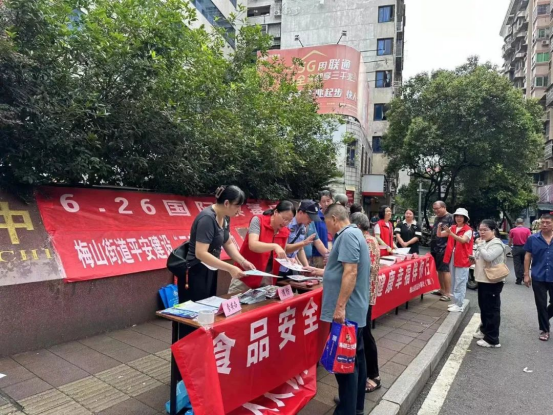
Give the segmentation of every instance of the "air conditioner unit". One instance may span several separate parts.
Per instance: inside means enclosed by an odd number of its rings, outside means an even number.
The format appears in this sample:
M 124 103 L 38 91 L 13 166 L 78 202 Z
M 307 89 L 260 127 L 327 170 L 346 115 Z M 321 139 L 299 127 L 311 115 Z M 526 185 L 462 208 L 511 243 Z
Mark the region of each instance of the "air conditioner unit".
M 547 40 L 543 40 L 542 43 L 542 45 L 548 45 L 549 43 L 549 41 Z
M 540 187 L 544 186 L 544 182 L 542 181 L 538 181 L 537 184 L 538 187 Z
M 274 16 L 280 16 L 282 13 L 283 12 L 279 9 L 275 9 L 274 14 Z

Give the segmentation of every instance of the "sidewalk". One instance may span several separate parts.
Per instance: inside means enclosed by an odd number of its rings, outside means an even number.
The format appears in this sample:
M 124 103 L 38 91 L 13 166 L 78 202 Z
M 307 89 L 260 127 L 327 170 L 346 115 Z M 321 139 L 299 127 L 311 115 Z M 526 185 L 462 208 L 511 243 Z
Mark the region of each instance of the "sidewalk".
M 16 355 L 0 360 L 0 373 L 7 376 L 0 379 L 0 415 L 79 415 L 84 414 L 121 415 L 145 415 L 165 413 L 165 403 L 169 398 L 171 322 L 158 319 L 150 323 L 78 341 L 61 344 L 50 348 Z M 367 395 L 365 412 L 369 413 L 433 335 L 447 315 L 447 303 L 439 302 L 437 296 L 426 295 L 423 301 L 415 299 L 410 302 L 408 311 L 403 305 L 397 317 L 393 312 L 378 319 L 374 335 L 377 340 L 379 355 L 379 362 L 383 387 L 379 390 Z M 333 397 L 338 395 L 334 376 L 319 367 L 318 376 L 318 394 L 299 414 L 306 415 L 332 414 L 334 407 Z

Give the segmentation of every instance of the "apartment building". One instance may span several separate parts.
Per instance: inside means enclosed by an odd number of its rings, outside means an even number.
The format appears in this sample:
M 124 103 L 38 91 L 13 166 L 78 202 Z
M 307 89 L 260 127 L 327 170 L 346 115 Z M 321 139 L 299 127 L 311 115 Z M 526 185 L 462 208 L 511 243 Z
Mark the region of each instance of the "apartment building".
M 404 31 L 405 27 L 405 6 L 403 0 L 338 1 L 330 0 L 248 0 L 249 24 L 260 24 L 265 32 L 273 36 L 273 48 L 287 49 L 335 44 L 350 46 L 360 52 L 364 61 L 369 89 L 369 117 L 368 130 L 362 134 L 358 120 L 348 116 L 344 131 L 353 133 L 358 140 L 344 147 L 338 167 L 343 168 L 344 176 L 332 185 L 338 191 L 353 194 L 355 201 L 363 202 L 367 212 L 376 212 L 381 204 L 392 204 L 399 184 L 408 182 L 407 175 L 385 175 L 387 160 L 382 151 L 381 140 L 388 127 L 386 116 L 386 106 L 398 92 L 403 76 Z
M 538 209 L 545 211 L 553 211 L 553 158 L 552 149 L 553 137 L 550 127 L 551 112 L 553 111 L 553 90 L 551 86 L 551 26 L 552 20 L 550 0 L 511 0 L 508 10 L 504 19 L 500 34 L 504 38 L 503 55 L 504 62 L 503 71 L 516 88 L 520 89 L 524 96 L 540 100 L 546 110 L 546 115 L 544 119 L 544 150 L 543 157 L 532 172 L 535 191 L 539 198 Z M 526 213 L 528 220 L 538 214 L 530 208 Z
M 226 33 L 225 37 L 230 51 L 235 48 L 235 43 L 234 39 L 235 31 L 235 26 L 240 22 L 235 22 L 234 26 L 230 22 L 231 15 L 239 15 L 240 4 L 245 6 L 247 0 L 188 0 L 197 11 L 197 20 L 196 25 L 199 26 L 203 25 L 208 29 L 215 27 L 220 27 L 224 29 Z

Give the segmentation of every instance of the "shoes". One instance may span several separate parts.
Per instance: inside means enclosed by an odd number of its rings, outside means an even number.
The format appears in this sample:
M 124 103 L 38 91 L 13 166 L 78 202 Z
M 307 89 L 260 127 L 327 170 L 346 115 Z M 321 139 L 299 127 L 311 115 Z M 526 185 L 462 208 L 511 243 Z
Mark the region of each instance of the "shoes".
M 460 307 L 454 304 L 450 307 L 448 307 L 448 311 L 451 312 L 462 312 L 464 311 L 464 307 Z
M 499 343 L 496 345 L 489 344 L 489 343 L 482 339 L 476 342 L 477 345 L 482 347 L 489 348 L 500 348 L 501 346 Z
M 451 298 L 449 296 L 445 296 L 445 295 L 441 297 L 440 300 L 440 301 L 447 302 L 451 301 Z
M 436 290 L 430 293 L 433 295 L 441 296 L 443 295 L 440 290 Z
M 516 281 L 516 283 L 514 284 L 518 285 L 522 285 L 522 281 Z
M 473 334 L 473 338 L 476 339 L 480 340 L 484 339 L 485 336 L 480 330 L 479 328 L 477 332 Z

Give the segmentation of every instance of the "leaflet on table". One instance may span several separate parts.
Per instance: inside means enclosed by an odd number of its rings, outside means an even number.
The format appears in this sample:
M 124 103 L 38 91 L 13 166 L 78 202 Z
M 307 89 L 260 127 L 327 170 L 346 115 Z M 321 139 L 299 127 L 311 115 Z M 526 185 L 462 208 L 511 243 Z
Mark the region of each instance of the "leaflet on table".
M 195 319 L 198 315 L 198 313 L 192 311 L 181 309 L 174 307 L 172 307 L 161 311 L 161 313 L 189 319 Z
M 405 255 L 409 254 L 411 248 L 398 248 L 394 251 L 398 254 L 401 255 Z
M 300 282 L 306 281 L 310 281 L 315 280 L 322 281 L 322 277 L 309 277 L 297 275 L 288 275 L 287 277 L 292 280 Z
M 244 274 L 248 276 L 255 276 L 268 277 L 277 278 L 281 278 L 283 277 L 271 274 L 258 270 L 247 270 L 249 271 L 244 271 Z
M 214 312 L 215 314 L 219 309 L 219 307 L 212 306 L 199 303 L 199 302 L 188 301 L 177 305 L 173 308 L 184 310 L 197 313 L 202 310 L 210 310 Z
M 291 270 L 303 272 L 305 272 L 304 267 L 300 264 L 293 262 L 288 259 L 284 259 L 276 258 L 276 261 L 280 263 L 283 266 Z
M 225 299 L 220 297 L 214 296 L 195 302 L 198 304 L 204 305 L 212 307 L 219 309 L 219 308 L 225 300 Z

